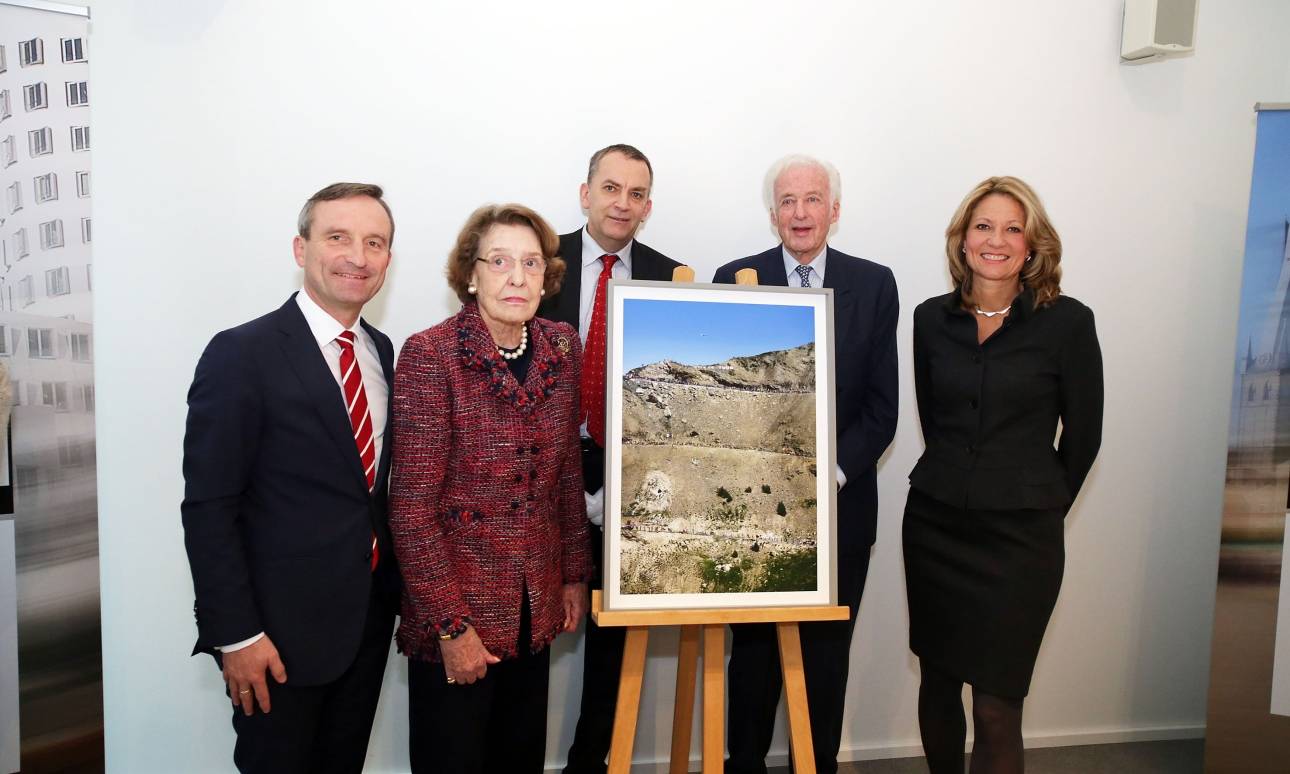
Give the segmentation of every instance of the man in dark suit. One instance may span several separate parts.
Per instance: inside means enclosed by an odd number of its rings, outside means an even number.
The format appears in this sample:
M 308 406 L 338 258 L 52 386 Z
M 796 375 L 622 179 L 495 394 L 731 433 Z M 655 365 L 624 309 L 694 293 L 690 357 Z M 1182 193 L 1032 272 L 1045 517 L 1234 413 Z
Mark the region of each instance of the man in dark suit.
M 840 214 L 840 180 L 833 166 L 809 157 L 789 155 L 772 166 L 766 177 L 765 200 L 782 244 L 763 253 L 726 264 L 716 271 L 714 283 L 734 283 L 737 270 L 755 268 L 760 285 L 833 288 L 834 292 L 834 344 L 837 481 L 837 565 L 838 601 L 851 609 L 849 621 L 804 623 L 800 629 L 816 771 L 824 774 L 836 773 L 848 673 L 850 643 L 867 573 L 870 550 L 875 539 L 877 506 L 876 463 L 894 437 L 897 418 L 897 290 L 892 272 L 884 266 L 842 253 L 827 246 L 828 233 Z M 782 685 L 774 625 L 748 624 L 732 626 L 732 650 L 728 672 L 729 698 L 729 774 L 764 774 Z
M 646 156 L 632 145 L 619 144 L 600 149 L 590 159 L 587 182 L 580 186 L 580 202 L 588 217 L 586 227 L 560 237 L 560 254 L 568 266 L 561 291 L 543 301 L 537 315 L 576 326 L 587 349 L 582 392 L 584 423 L 582 430 L 582 464 L 594 566 L 593 588 L 603 588 L 602 565 L 603 560 L 604 396 L 604 290 L 607 279 L 671 280 L 674 267 L 681 265 L 634 239 L 636 232 L 651 210 L 652 167 Z M 598 628 L 589 617 L 585 642 L 581 710 L 564 774 L 603 774 L 611 738 L 625 633 L 621 627 Z M 598 336 L 600 344 L 600 361 L 592 366 Z
M 358 772 L 362 769 L 391 639 L 400 586 L 387 521 L 393 347 L 388 337 L 359 318 L 363 305 L 381 289 L 391 255 L 393 221 L 379 186 L 338 182 L 314 194 L 302 209 L 292 250 L 303 271 L 303 288 L 275 312 L 215 335 L 200 359 L 189 394 L 184 453 L 185 496 L 181 509 L 194 585 L 198 639 L 194 652 L 211 652 L 222 670 L 237 736 L 233 759 L 241 772 Z

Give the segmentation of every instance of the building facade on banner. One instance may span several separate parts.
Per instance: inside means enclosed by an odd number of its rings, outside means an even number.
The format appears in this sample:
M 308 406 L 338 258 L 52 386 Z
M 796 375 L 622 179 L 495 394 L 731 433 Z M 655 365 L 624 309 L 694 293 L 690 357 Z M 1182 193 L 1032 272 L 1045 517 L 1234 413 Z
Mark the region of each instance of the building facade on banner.
M 10 464 L 13 501 L 10 538 L 16 576 L 18 702 L 23 768 L 94 767 L 102 762 L 102 682 L 99 606 L 92 303 L 92 194 L 88 23 L 84 16 L 0 5 L 0 362 L 7 368 L 11 384 Z
M 1238 353 L 1239 386 L 1224 494 L 1223 543 L 1220 555 L 1220 574 L 1241 577 L 1275 579 L 1280 574 L 1282 530 L 1290 493 L 1290 220 L 1285 222 L 1281 231 L 1282 257 L 1279 279 L 1259 335 L 1248 340 L 1243 352 Z

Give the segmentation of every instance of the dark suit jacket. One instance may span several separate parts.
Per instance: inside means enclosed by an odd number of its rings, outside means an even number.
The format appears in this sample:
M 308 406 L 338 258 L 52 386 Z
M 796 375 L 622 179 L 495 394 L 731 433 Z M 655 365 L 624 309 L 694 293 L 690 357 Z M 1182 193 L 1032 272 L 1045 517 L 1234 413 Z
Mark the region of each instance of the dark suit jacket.
M 388 421 L 374 489 L 369 493 L 340 388 L 325 361 L 293 296 L 277 311 L 215 335 L 200 359 L 189 394 L 184 453 L 185 496 L 181 508 L 188 556 L 194 583 L 198 637 L 194 653 L 237 642 L 264 631 L 277 647 L 293 685 L 316 685 L 334 680 L 352 663 L 361 639 L 373 581 L 387 585 L 389 593 L 397 592 L 397 574 L 387 521 L 387 484 L 392 443 Z M 389 338 L 365 322 L 361 324 L 377 345 L 385 377 L 393 395 L 393 349 Z M 372 531 L 378 536 L 382 569 L 374 575 L 369 567 Z
M 899 305 L 894 276 L 887 267 L 842 253 L 829 247 L 823 286 L 834 290 L 834 338 L 836 458 L 848 481 L 838 495 L 838 550 L 842 556 L 865 552 L 875 541 L 877 509 L 876 463 L 894 437 L 898 406 L 898 386 L 896 332 Z M 765 252 L 724 265 L 715 272 L 713 283 L 733 283 L 736 271 L 746 268 L 757 269 L 759 285 L 788 286 L 781 244 Z
M 538 320 L 531 325 L 532 358 L 523 385 L 516 381 L 472 301 L 453 317 L 409 337 L 401 351 L 395 385 L 396 431 L 391 517 L 405 587 L 398 641 L 401 651 L 414 658 L 439 661 L 439 636 L 465 620 L 472 623 L 485 647 L 500 658 L 515 658 L 523 592 L 527 588 L 531 618 L 529 649 L 537 653 L 563 629 L 562 585 L 588 581 L 590 561 L 580 462 L 578 403 L 581 351 L 576 331 L 566 324 Z
M 559 236 L 559 255 L 566 261 L 566 271 L 561 291 L 544 299 L 537 312 L 538 316 L 572 325 L 577 331 L 580 321 L 581 265 L 583 229 Z M 631 278 L 640 280 L 671 281 L 674 268 L 683 265 L 667 257 L 637 240 L 632 242 L 631 263 Z M 604 457 L 602 448 L 588 449 L 583 459 L 583 472 L 586 492 L 594 493 L 603 487 Z

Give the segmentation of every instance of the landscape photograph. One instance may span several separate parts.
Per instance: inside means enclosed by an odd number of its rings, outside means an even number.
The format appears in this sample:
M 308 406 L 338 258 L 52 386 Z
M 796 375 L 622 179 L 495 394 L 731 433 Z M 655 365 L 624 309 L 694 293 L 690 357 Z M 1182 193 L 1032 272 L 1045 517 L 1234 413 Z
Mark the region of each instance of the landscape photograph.
M 815 306 L 626 298 L 622 302 L 620 517 L 617 532 L 620 595 L 740 594 L 774 592 L 815 592 L 820 586 L 818 568 L 820 465 L 817 460 L 816 315 Z

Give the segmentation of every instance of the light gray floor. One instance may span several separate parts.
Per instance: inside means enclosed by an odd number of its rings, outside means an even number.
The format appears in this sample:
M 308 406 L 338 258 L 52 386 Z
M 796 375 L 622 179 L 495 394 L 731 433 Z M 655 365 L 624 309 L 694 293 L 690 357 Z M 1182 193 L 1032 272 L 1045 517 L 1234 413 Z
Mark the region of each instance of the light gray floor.
M 1026 774 L 1201 774 L 1203 758 L 1203 739 L 1188 740 L 1045 748 L 1026 751 Z M 928 774 L 923 758 L 903 758 L 886 760 L 845 763 L 840 766 L 838 774 Z M 788 768 L 772 769 L 773 774 L 787 774 Z

